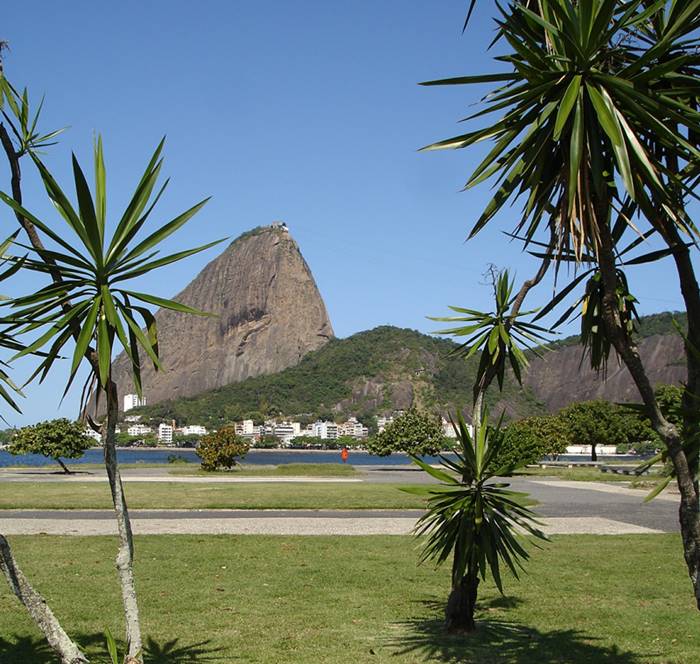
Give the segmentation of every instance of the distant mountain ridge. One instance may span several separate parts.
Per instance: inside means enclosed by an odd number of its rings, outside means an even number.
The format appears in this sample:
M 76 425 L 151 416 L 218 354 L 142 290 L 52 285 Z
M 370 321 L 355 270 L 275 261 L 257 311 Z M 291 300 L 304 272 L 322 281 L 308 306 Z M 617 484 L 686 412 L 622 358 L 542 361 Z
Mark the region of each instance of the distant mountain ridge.
M 415 405 L 446 412 L 462 409 L 470 412 L 472 387 L 477 363 L 475 357 L 468 362 L 450 355 L 457 344 L 412 330 L 383 326 L 342 339 L 333 339 L 319 349 L 308 353 L 299 363 L 276 374 L 254 377 L 188 398 L 168 401 L 139 410 L 146 415 L 215 426 L 241 418 L 248 413 L 257 412 L 291 415 L 310 414 L 372 416 Z M 582 350 L 566 339 L 555 344 L 540 358 L 533 358 L 521 389 L 511 377 L 501 395 L 495 388 L 488 393 L 491 411 L 497 413 L 504 409 L 509 419 L 556 410 L 571 402 L 595 398 L 607 398 L 613 401 L 639 401 L 635 389 L 624 367 L 618 368 L 611 358 L 607 380 L 579 366 Z M 670 313 L 643 318 L 640 330 L 640 351 L 654 383 L 676 383 L 683 378 L 683 350 L 680 336 L 673 330 Z M 685 324 L 684 314 L 677 314 L 679 322 Z

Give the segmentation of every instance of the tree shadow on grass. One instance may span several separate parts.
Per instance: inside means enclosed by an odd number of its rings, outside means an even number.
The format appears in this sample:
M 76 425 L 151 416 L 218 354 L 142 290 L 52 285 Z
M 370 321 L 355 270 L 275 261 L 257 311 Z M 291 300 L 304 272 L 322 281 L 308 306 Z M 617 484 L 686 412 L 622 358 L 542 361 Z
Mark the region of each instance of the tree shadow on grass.
M 159 642 L 149 636 L 144 639 L 144 653 L 146 661 L 150 664 L 178 664 L 223 661 L 233 661 L 230 655 L 224 656 L 220 654 L 223 648 L 210 646 L 209 640 L 188 644 L 181 644 L 179 639 Z M 7 639 L 0 636 L 0 664 L 54 664 L 57 660 L 56 654 L 43 639 L 35 637 L 16 637 Z M 104 635 L 98 633 L 89 635 L 81 634 L 75 635 L 75 640 L 93 662 L 107 662 L 108 658 Z M 124 642 L 117 642 L 119 653 L 124 652 Z
M 391 638 L 386 644 L 394 655 L 413 655 L 417 661 L 437 661 L 449 664 L 465 664 L 476 661 L 480 664 L 511 662 L 539 664 L 543 663 L 590 664 L 639 664 L 642 660 L 640 655 L 601 643 L 602 639 L 576 629 L 541 631 L 536 629 L 486 617 L 482 614 L 481 619 L 477 621 L 477 631 L 468 635 L 451 635 L 446 633 L 441 613 L 435 618 L 410 620 L 396 624 L 403 636 Z M 511 608 L 522 601 L 515 598 L 499 598 L 481 605 L 482 609 L 497 608 Z M 444 609 L 443 604 L 432 602 L 422 602 L 431 608 Z

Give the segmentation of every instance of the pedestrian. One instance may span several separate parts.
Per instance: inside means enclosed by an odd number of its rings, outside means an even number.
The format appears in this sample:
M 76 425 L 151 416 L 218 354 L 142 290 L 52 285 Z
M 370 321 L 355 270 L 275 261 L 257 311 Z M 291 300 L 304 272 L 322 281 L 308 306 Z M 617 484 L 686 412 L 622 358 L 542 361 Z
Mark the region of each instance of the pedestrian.
M 342 450 L 341 451 L 341 457 L 342 463 L 347 463 L 349 456 L 349 452 L 346 446 L 343 446 Z

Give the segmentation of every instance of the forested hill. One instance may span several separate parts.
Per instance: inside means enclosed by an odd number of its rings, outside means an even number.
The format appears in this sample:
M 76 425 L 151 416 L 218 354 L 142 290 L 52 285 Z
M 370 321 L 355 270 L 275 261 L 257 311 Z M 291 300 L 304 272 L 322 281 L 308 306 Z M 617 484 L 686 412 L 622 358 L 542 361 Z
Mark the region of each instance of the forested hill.
M 459 408 L 470 409 L 471 391 L 477 363 L 476 358 L 468 362 L 450 355 L 456 346 L 452 341 L 429 336 L 412 330 L 383 326 L 342 339 L 332 339 L 320 349 L 310 352 L 295 366 L 275 374 L 255 377 L 195 396 L 152 405 L 137 411 L 149 417 L 175 419 L 180 423 L 200 423 L 215 426 L 253 414 L 322 416 L 355 415 L 362 418 L 416 405 L 446 412 Z M 625 370 L 611 360 L 607 382 L 586 369 L 579 371 L 581 352 L 574 337 L 555 343 L 542 359 L 534 359 L 522 389 L 512 380 L 508 381 L 501 396 L 494 385 L 489 394 L 490 407 L 497 413 L 504 407 L 508 417 L 515 417 L 556 409 L 572 401 L 601 397 L 617 400 L 626 395 L 629 400 L 637 399 Z M 682 345 L 671 321 L 671 313 L 643 317 L 640 328 L 641 348 L 654 382 L 677 382 L 682 373 Z M 681 325 L 686 325 L 685 314 L 673 314 Z
M 191 422 L 214 425 L 239 419 L 250 413 L 323 416 L 342 415 L 357 415 L 361 418 L 407 408 L 412 405 L 444 411 L 468 407 L 471 402 L 471 388 L 476 368 L 476 360 L 468 362 L 450 355 L 456 345 L 449 340 L 432 337 L 412 330 L 383 326 L 342 339 L 332 339 L 320 349 L 307 354 L 298 365 L 272 375 L 260 376 L 203 393 L 195 397 L 165 402 L 139 409 L 140 413 L 152 417 L 173 418 L 182 423 Z M 511 414 L 518 415 L 541 409 L 532 396 L 515 385 L 507 385 L 503 397 Z M 494 390 L 491 403 L 502 400 Z

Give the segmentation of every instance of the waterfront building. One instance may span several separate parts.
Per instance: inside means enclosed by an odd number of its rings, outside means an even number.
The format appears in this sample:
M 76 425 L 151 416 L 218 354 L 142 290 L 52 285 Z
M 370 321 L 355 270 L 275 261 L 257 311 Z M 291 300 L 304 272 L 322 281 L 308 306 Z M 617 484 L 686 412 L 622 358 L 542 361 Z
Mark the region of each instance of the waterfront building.
M 163 445 L 169 446 L 173 444 L 173 426 L 165 423 L 160 423 L 158 427 L 158 434 L 157 434 L 159 443 Z
M 200 436 L 207 434 L 207 430 L 204 426 L 200 425 L 190 425 L 183 427 L 178 431 L 187 436 L 194 435 Z
M 338 436 L 338 425 L 332 422 L 324 421 L 318 421 L 313 424 L 313 436 L 322 439 L 336 439 Z
M 127 433 L 128 435 L 134 437 L 141 436 L 145 436 L 153 431 L 151 427 L 138 423 L 128 426 Z

